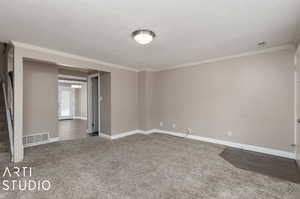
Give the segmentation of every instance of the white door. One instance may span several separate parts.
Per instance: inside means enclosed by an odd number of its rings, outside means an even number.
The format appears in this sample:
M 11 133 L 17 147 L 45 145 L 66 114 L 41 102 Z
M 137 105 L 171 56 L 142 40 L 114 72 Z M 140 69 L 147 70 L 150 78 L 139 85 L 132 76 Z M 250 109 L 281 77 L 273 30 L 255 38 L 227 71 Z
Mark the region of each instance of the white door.
M 64 87 L 60 87 L 59 94 L 59 119 L 72 119 L 73 117 L 73 90 L 72 88 Z

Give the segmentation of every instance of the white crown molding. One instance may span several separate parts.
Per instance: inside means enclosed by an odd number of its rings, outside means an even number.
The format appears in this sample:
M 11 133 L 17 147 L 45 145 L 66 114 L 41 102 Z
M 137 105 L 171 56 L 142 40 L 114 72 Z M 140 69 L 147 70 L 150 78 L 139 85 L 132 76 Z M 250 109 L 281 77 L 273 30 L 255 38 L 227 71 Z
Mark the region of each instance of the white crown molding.
M 155 72 L 157 71 L 151 68 L 146 68 L 144 69 L 138 70 L 138 72 L 145 72 L 143 71 L 150 72 Z
M 97 64 L 111 67 L 125 70 L 137 72 L 140 70 L 126 66 L 114 64 L 106 62 L 99 60 L 88 58 L 81 56 L 68 53 L 60 51 L 42 47 L 37 46 L 16 41 L 10 41 L 15 47 L 27 49 L 45 53 L 47 53 L 70 58 Z
M 142 69 L 138 69 L 130 67 L 106 62 L 99 60 L 88 58 L 81 56 L 68 53 L 60 51 L 42 47 L 37 46 L 21 42 L 15 41 L 10 41 L 15 47 L 27 49 L 42 52 L 56 55 L 70 58 L 93 63 L 101 65 L 107 66 L 124 70 L 138 72 L 146 71 L 151 72 L 157 72 L 182 68 L 191 67 L 193 66 L 216 62 L 228 60 L 236 58 L 249 56 L 267 53 L 274 52 L 287 49 L 295 49 L 295 46 L 292 44 L 288 44 L 265 49 L 247 52 L 228 56 L 212 58 L 211 59 L 201 60 L 200 61 L 183 64 L 171 66 L 163 67 L 158 69 L 148 68 Z
M 282 50 L 291 49 L 295 49 L 295 46 L 291 44 L 285 44 L 287 45 L 275 46 L 277 47 L 268 48 L 260 50 L 253 51 L 237 54 L 228 56 L 220 57 L 213 58 L 199 61 L 195 62 L 178 65 L 172 66 L 162 67 L 164 68 L 153 70 L 156 72 L 164 71 L 168 70 L 172 70 L 182 68 L 191 67 L 193 66 L 216 62 L 228 60 L 241 57 L 245 57 L 255 55 L 267 53 L 274 52 Z

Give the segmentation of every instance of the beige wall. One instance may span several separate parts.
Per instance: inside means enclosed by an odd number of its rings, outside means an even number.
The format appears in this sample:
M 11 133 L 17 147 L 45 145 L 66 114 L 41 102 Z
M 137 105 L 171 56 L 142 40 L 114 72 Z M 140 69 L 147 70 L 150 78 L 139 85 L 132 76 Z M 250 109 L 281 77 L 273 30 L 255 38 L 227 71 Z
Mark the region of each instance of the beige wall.
M 143 71 L 138 73 L 138 82 L 139 108 L 139 129 L 142 130 L 150 130 L 153 128 L 152 117 L 155 117 L 154 113 L 155 109 L 153 107 L 153 103 L 155 99 L 154 92 L 154 77 L 155 77 L 153 72 L 145 71 Z
M 100 84 L 100 93 L 102 97 L 101 105 L 100 110 L 101 110 L 100 115 L 101 113 L 100 119 L 101 117 L 101 123 L 100 127 L 101 129 L 101 133 L 103 133 L 109 135 L 111 134 L 111 74 L 107 72 L 103 72 L 101 73 Z
M 139 109 L 138 107 L 139 113 L 139 129 L 144 130 L 146 130 L 147 122 L 146 113 L 147 115 L 146 108 L 147 97 L 146 80 L 146 76 L 147 72 L 145 71 L 143 71 L 138 73 L 138 103 Z
M 111 73 L 111 134 L 116 134 L 120 133 L 134 130 L 138 129 L 139 125 L 138 112 L 138 72 L 125 71 L 114 69 Z
M 57 78 L 58 70 L 56 66 L 51 64 L 37 63 L 26 61 L 24 63 L 23 90 L 24 88 L 23 115 L 23 135 L 28 135 L 38 133 L 49 132 L 49 135 L 51 138 L 58 137 L 57 109 L 58 106 L 57 102 L 58 96 L 58 80 Z
M 187 128 L 192 128 L 192 134 L 210 138 L 218 139 L 259 146 L 288 151 L 292 151 L 291 145 L 294 141 L 294 125 L 293 121 L 294 113 L 294 56 L 295 50 L 286 50 L 246 57 L 239 58 L 191 67 L 173 70 L 164 71 L 155 73 L 155 95 L 153 109 L 155 109 L 152 119 L 153 127 L 172 131 L 187 132 Z M 232 138 L 227 135 L 228 131 L 232 131 Z M 164 122 L 164 127 L 159 126 L 160 121 Z M 176 123 L 176 129 L 172 128 L 172 123 Z

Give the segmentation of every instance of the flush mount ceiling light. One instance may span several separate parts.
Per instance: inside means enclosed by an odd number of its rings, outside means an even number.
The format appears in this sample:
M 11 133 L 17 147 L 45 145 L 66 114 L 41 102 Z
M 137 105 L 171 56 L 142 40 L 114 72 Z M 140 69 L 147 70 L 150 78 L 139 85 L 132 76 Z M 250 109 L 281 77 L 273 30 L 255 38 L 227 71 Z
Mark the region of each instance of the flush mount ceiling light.
M 132 33 L 132 36 L 137 43 L 144 45 L 149 44 L 154 39 L 155 35 L 155 33 L 153 31 L 144 29 L 140 29 L 142 30 L 137 30 Z

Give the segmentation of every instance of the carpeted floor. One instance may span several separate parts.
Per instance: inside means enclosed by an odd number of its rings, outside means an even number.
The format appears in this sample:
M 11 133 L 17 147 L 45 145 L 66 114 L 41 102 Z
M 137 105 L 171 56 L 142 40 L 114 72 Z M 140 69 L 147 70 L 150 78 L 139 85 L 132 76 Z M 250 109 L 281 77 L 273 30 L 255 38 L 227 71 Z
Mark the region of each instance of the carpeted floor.
M 96 137 L 90 137 L 78 140 L 67 141 L 29 148 L 25 150 L 25 160 L 17 166 L 29 166 L 33 167 L 32 179 L 49 179 L 52 184 L 50 191 L 39 191 L 7 192 L 0 189 L 0 198 L 45 199 L 55 198 L 68 199 L 93 199 L 97 198 L 114 199 L 155 199 L 159 198 L 166 199 L 197 199 L 201 198 L 210 199 L 216 198 L 241 199 L 267 199 L 271 198 L 300 199 L 300 185 L 286 181 L 237 168 L 222 158 L 220 154 L 224 150 L 223 146 L 215 145 L 166 135 L 152 134 L 150 135 L 135 135 L 112 141 Z M 3 153 L 0 162 L 1 174 L 8 163 Z

